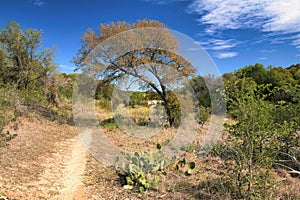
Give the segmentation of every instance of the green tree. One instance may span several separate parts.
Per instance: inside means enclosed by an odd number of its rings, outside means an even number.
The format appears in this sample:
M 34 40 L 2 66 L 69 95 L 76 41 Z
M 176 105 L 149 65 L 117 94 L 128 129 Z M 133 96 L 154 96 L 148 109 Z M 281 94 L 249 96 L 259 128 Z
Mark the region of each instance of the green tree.
M 49 49 L 41 48 L 42 32 L 38 30 L 32 29 L 22 30 L 19 24 L 15 22 L 10 22 L 2 29 L 0 29 L 0 36 L 1 62 L 3 62 L 3 55 L 6 55 L 7 59 L 6 64 L 1 63 L 0 73 L 2 77 L 2 81 L 6 84 L 16 84 L 18 89 L 26 89 L 35 88 L 39 86 L 44 84 L 45 80 L 44 78 L 55 69 L 56 65 L 53 65 L 53 52 Z
M 8 67 L 9 63 L 6 53 L 0 48 L 0 81 L 1 81 L 3 76 L 7 73 L 6 71 Z
M 297 64 L 292 65 L 286 69 L 293 75 L 294 80 L 296 80 L 299 84 L 300 82 L 300 65 L 299 63 Z
M 235 161 L 235 164 L 232 175 L 234 177 L 238 192 L 242 198 L 250 199 L 254 198 L 255 199 L 267 198 L 268 192 L 270 188 L 270 176 L 269 172 L 273 165 L 275 159 L 277 147 L 279 144 L 274 116 L 271 114 L 274 108 L 274 106 L 267 101 L 265 101 L 265 96 L 262 96 L 260 90 L 263 90 L 265 86 L 258 86 L 253 80 L 244 78 L 234 82 L 233 84 L 227 86 L 228 100 L 231 110 L 235 110 L 236 124 L 227 124 L 226 126 L 229 132 L 228 144 L 229 154 L 231 158 Z
M 250 65 L 239 69 L 236 74 L 239 78 L 245 78 L 243 77 L 251 78 L 258 84 L 263 84 L 267 82 L 268 78 L 268 73 L 267 69 L 261 64 L 257 63 L 254 65 Z
M 206 84 L 205 79 L 201 76 L 196 76 L 198 77 L 194 77 L 190 82 L 191 85 L 197 95 L 198 100 L 200 105 L 206 107 L 210 107 L 211 103 L 209 91 Z
M 288 84 L 295 85 L 296 83 L 295 79 L 294 78 L 292 73 L 287 69 L 280 67 L 274 67 L 276 68 L 271 68 L 269 72 L 269 83 L 270 83 L 274 86 L 280 86 L 278 87 Z

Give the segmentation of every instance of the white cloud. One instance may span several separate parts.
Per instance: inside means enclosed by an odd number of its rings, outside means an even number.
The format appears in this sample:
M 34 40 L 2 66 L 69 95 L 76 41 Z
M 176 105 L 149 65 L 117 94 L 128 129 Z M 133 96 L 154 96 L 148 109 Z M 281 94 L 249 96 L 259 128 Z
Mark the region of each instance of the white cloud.
M 210 39 L 207 41 L 199 41 L 198 44 L 202 46 L 206 49 L 214 50 L 216 51 L 230 49 L 238 45 L 240 42 L 237 41 L 233 39 L 229 39 L 225 40 L 221 39 Z
M 218 53 L 214 56 L 220 59 L 229 58 L 230 58 L 234 57 L 238 55 L 238 52 L 220 52 L 222 53 Z
M 194 11 L 203 16 L 198 20 L 202 23 L 211 25 L 210 29 L 236 29 L 241 28 L 246 26 L 251 27 L 256 25 L 248 20 L 248 19 L 255 16 L 259 17 L 257 10 L 262 10 L 263 6 L 260 2 L 262 0 L 225 0 L 227 1 L 221 0 L 194 0 L 194 3 L 189 7 Z
M 262 57 L 258 59 L 262 60 L 266 60 L 268 58 L 264 57 Z
M 264 31 L 275 31 L 298 32 L 300 27 L 300 0 L 225 0 L 194 0 L 193 4 L 190 7 L 191 10 L 203 16 L 198 20 L 205 24 L 211 25 L 213 29 L 227 29 L 250 28 L 254 27 L 259 28 L 263 28 Z
M 299 32 L 300 30 L 300 1 L 298 0 L 277 0 L 273 1 L 269 1 L 271 2 L 265 7 L 264 12 L 265 13 L 267 18 L 270 18 L 264 25 L 263 27 L 264 31 L 280 31 L 286 33 L 290 33 Z
M 271 40 L 271 44 L 281 44 L 288 40 L 292 40 L 292 43 L 290 43 L 296 47 L 296 48 L 300 48 L 300 32 L 297 34 L 286 34 L 286 36 L 276 37 L 272 39 Z
M 45 5 L 47 3 L 43 0 L 33 0 L 33 5 L 39 7 L 41 7 Z
M 215 55 L 215 57 L 220 58 L 218 59 L 231 58 L 236 56 L 240 53 L 237 52 L 229 51 L 227 51 L 234 47 L 241 43 L 233 39 L 229 39 L 225 40 L 221 39 L 209 39 L 206 41 L 197 41 L 196 43 L 200 45 L 205 49 L 208 50 L 212 50 L 216 52 Z M 223 51 L 228 50 L 225 52 Z
M 278 35 L 290 33 L 296 34 L 300 32 L 300 0 L 225 0 L 194 0 L 192 4 L 189 7 L 190 12 L 195 12 L 200 15 L 199 22 L 208 25 L 205 33 L 212 34 L 217 30 L 236 29 L 244 29 L 253 28 L 265 32 L 272 32 Z M 298 47 L 299 40 L 296 39 L 292 44 Z
M 239 43 L 232 39 L 226 40 L 217 39 L 213 39 L 211 40 L 210 41 L 210 42 L 212 46 L 212 50 L 220 50 L 229 49 L 234 47 Z
M 296 35 L 295 39 L 292 44 L 296 46 L 296 48 L 300 49 L 300 34 Z M 300 23 L 300 22 L 299 21 L 299 23 Z

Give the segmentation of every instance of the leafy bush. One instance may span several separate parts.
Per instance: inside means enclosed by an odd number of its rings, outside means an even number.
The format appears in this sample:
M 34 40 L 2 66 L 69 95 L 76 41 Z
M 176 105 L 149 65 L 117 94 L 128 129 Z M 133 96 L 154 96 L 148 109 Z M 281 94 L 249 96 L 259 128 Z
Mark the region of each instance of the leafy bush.
M 0 111 L 1 109 L 0 118 L 0 127 L 1 141 L 2 145 L 5 140 L 6 142 L 6 136 L 4 140 L 4 135 L 6 135 L 7 134 L 2 134 L 2 130 L 4 126 L 5 126 L 11 121 L 15 119 L 19 113 L 17 111 L 19 96 L 17 92 L 14 88 L 14 87 L 5 86 L 1 86 L 0 89 Z
M 99 124 L 104 128 L 110 129 L 114 129 L 118 127 L 118 126 L 115 121 L 114 118 L 109 118 L 104 120 Z
M 200 125 L 201 123 L 202 127 L 207 120 L 208 120 L 210 113 L 210 108 L 201 106 L 199 108 L 199 117 L 198 121 Z
M 104 109 L 106 111 L 111 111 L 111 101 L 112 100 L 108 99 L 101 97 L 101 99 L 100 97 L 98 101 L 97 99 L 97 105 L 99 105 L 101 109 Z
M 146 126 L 150 123 L 149 114 L 149 108 L 144 106 L 135 106 L 135 108 L 131 108 L 129 109 L 129 113 L 131 117 L 135 123 L 141 126 Z
M 125 189 L 134 189 L 140 192 L 144 192 L 153 186 L 153 185 L 158 183 L 159 179 L 159 174 L 165 174 L 164 170 L 166 165 L 166 161 L 164 158 L 163 152 L 161 151 L 161 147 L 158 143 L 157 148 L 159 149 L 158 152 L 140 152 L 142 153 L 135 152 L 132 157 L 129 153 L 121 152 L 128 162 L 126 163 L 122 163 L 122 166 L 118 166 L 119 159 L 117 156 L 115 162 L 116 162 L 115 167 L 117 173 L 120 178 L 120 182 Z
M 269 173 L 273 165 L 275 158 L 275 154 L 278 142 L 276 134 L 276 125 L 274 120 L 274 116 L 270 114 L 273 108 L 273 105 L 263 99 L 264 97 L 256 94 L 261 94 L 260 90 L 265 88 L 258 87 L 254 81 L 243 79 L 237 81 L 227 90 L 231 92 L 230 98 L 228 100 L 231 106 L 237 109 L 236 113 L 236 124 L 227 124 L 226 127 L 229 133 L 227 150 L 227 154 L 230 159 L 234 160 L 234 167 L 230 169 L 231 173 L 231 178 L 235 180 L 236 185 L 240 197 L 248 199 L 257 198 L 266 198 L 271 187 L 272 180 Z

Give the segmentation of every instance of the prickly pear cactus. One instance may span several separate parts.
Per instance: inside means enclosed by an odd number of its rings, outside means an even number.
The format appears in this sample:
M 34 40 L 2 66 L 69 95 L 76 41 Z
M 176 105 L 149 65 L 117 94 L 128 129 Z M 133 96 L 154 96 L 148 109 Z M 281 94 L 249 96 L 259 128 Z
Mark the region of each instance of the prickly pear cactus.
M 159 144 L 157 145 L 158 151 L 156 152 L 151 151 L 149 152 L 142 152 L 140 153 L 136 152 L 132 155 L 125 152 L 120 152 L 125 158 L 128 162 L 125 164 L 124 162 L 120 167 L 118 164 L 120 158 L 116 157 L 115 162 L 115 168 L 118 175 L 121 183 L 125 189 L 134 189 L 140 192 L 146 191 L 147 190 L 159 182 L 159 174 L 165 174 L 165 168 L 167 163 L 161 150 L 161 145 Z

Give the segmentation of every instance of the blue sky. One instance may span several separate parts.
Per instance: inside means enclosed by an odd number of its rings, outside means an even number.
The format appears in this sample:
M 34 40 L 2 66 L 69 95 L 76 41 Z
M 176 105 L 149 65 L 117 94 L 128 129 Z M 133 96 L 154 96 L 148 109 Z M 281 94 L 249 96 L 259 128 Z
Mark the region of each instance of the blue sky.
M 185 34 L 197 41 L 201 46 L 205 48 L 216 64 L 221 73 L 232 71 L 241 67 L 259 62 L 267 66 L 269 65 L 287 67 L 293 64 L 300 63 L 300 0 L 168 0 L 88 0 L 81 1 L 69 0 L 2 0 L 0 4 L 0 28 L 4 27 L 9 20 L 14 20 L 20 23 L 23 28 L 34 28 L 43 30 L 43 47 L 55 47 L 56 59 L 60 71 L 71 73 L 75 67 L 71 61 L 80 47 L 81 37 L 88 28 L 97 29 L 101 23 L 107 23 L 113 21 L 128 21 L 133 22 L 139 19 L 155 19 L 167 24 L 169 28 Z

